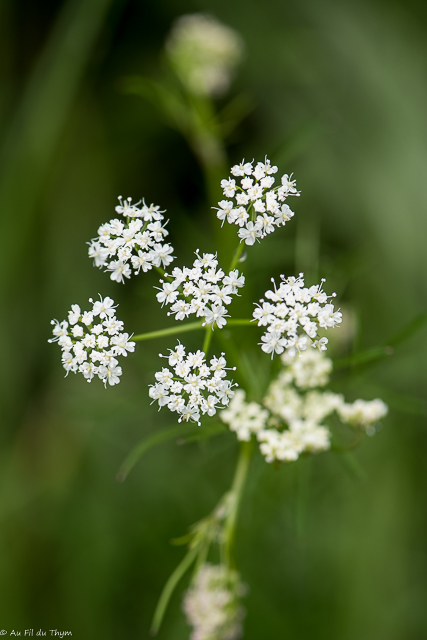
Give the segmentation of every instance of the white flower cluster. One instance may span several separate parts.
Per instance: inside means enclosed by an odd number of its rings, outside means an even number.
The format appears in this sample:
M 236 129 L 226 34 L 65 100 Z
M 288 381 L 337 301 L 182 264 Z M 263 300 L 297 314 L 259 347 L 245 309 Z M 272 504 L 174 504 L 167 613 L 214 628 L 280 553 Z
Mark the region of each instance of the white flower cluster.
M 166 44 L 166 48 L 170 61 L 178 76 L 189 91 L 195 94 L 216 97 L 224 94 L 228 89 L 234 69 L 241 59 L 243 50 L 243 43 L 238 33 L 220 22 L 211 16 L 202 14 L 182 15 L 175 23 Z
M 106 384 L 114 385 L 119 383 L 122 370 L 118 363 L 116 356 L 127 356 L 128 352 L 133 352 L 135 348 L 135 342 L 131 341 L 128 333 L 123 333 L 123 322 L 116 319 L 114 302 L 111 298 L 107 297 L 98 301 L 89 300 L 92 304 L 92 310 L 82 312 L 78 304 L 73 304 L 68 315 L 68 321 L 62 321 L 52 320 L 54 337 L 48 342 L 57 342 L 62 349 L 62 364 L 68 375 L 70 371 L 74 373 L 81 372 L 89 383 L 96 374 Z
M 167 358 L 173 371 L 166 367 L 154 375 L 158 383 L 150 386 L 149 396 L 159 403 L 159 409 L 166 405 L 172 411 L 176 411 L 180 416 L 178 421 L 195 421 L 200 425 L 200 414 L 212 416 L 216 413 L 218 405 L 227 406 L 234 395 L 233 387 L 237 385 L 226 379 L 227 364 L 223 353 L 219 358 L 213 357 L 210 361 L 210 367 L 205 362 L 205 353 L 201 351 L 186 353 L 185 347 L 180 342 L 174 350 L 169 350 L 170 356 L 159 356 Z
M 329 382 L 329 378 L 333 368 L 332 360 L 326 357 L 317 350 L 309 350 L 304 352 L 304 357 L 300 357 L 296 358 L 291 356 L 286 352 L 281 356 L 281 360 L 287 368 L 280 374 L 290 383 L 294 383 L 296 387 L 302 390 L 324 386 Z
M 388 406 L 380 399 L 375 399 L 371 401 L 366 401 L 359 399 L 351 404 L 344 403 L 338 407 L 338 412 L 342 421 L 351 425 L 352 426 L 362 428 L 366 430 L 369 436 L 375 432 L 373 425 L 388 414 Z
M 260 450 L 267 462 L 278 461 L 295 461 L 303 453 L 315 453 L 330 449 L 331 432 L 322 422 L 335 411 L 342 421 L 352 426 L 364 428 L 370 436 L 375 432 L 373 425 L 388 413 L 387 406 L 379 399 L 368 402 L 357 400 L 352 404 L 346 404 L 342 395 L 315 389 L 327 385 L 332 368 L 332 361 L 318 351 L 309 351 L 305 352 L 295 359 L 286 354 L 281 357 L 285 367 L 271 384 L 261 404 L 245 401 L 245 393 L 241 390 L 237 391 L 228 408 L 220 413 L 221 418 L 236 434 L 239 440 L 249 440 L 253 433 L 260 444 Z
M 222 565 L 212 565 L 206 562 L 199 570 L 191 586 L 186 592 L 183 602 L 183 609 L 186 615 L 188 622 L 193 628 L 190 638 L 194 640 L 236 640 L 242 636 L 242 622 L 244 615 L 244 610 L 238 601 L 246 592 L 245 586 L 240 581 L 237 572 L 231 571 Z
M 116 212 L 124 216 L 126 220 L 113 219 L 99 227 L 98 236 L 89 243 L 89 257 L 94 259 L 94 265 L 101 268 L 106 266 L 106 270 L 111 272 L 111 279 L 121 283 L 125 282 L 124 278 L 130 278 L 133 272 L 138 275 L 140 271 L 146 272 L 154 267 L 168 266 L 175 258 L 171 255 L 174 249 L 168 244 L 164 244 L 163 240 L 168 234 L 163 222 L 164 217 L 158 206 L 152 205 L 148 207 L 145 202 L 134 204 L 130 198 L 123 201 L 119 196 L 120 205 L 116 206 Z
M 328 297 L 322 288 L 324 279 L 320 285 L 314 285 L 308 288 L 304 286 L 303 274 L 299 273 L 299 278 L 280 276 L 281 282 L 278 288 L 273 279 L 274 291 L 268 290 L 264 295 L 270 302 L 261 299 L 253 313 L 253 317 L 257 322 L 259 326 L 267 326 L 266 332 L 262 337 L 261 349 L 266 353 L 271 353 L 271 358 L 276 353 L 281 354 L 286 348 L 289 355 L 293 356 L 306 350 L 307 346 L 314 340 L 313 346 L 321 350 L 326 350 L 328 340 L 325 336 L 317 341 L 318 330 L 332 328 L 343 321 L 341 311 L 334 311 L 334 305 L 328 302 L 329 297 L 335 297 L 335 293 Z
M 232 296 L 238 294 L 238 289 L 244 286 L 245 280 L 244 276 L 239 274 L 238 270 L 230 271 L 227 276 L 222 269 L 218 269 L 218 261 L 215 254 L 203 254 L 202 258 L 196 251 L 197 258 L 194 262 L 192 268 L 174 268 L 171 275 L 166 274 L 168 281 L 161 280 L 162 287 L 157 295 L 158 302 L 171 305 L 169 315 L 175 314 L 175 320 L 182 320 L 192 314 L 205 319 L 203 324 L 221 327 L 226 324 L 227 310 L 226 306 L 232 302 Z
M 272 188 L 275 180 L 272 174 L 278 172 L 278 167 L 270 165 L 270 161 L 266 157 L 264 162 L 258 162 L 254 169 L 253 162 L 242 163 L 232 167 L 231 172 L 235 177 L 241 177 L 240 185 L 236 184 L 236 180 L 231 178 L 222 180 L 221 185 L 224 196 L 228 199 L 220 201 L 217 210 L 217 217 L 221 220 L 239 226 L 238 237 L 248 245 L 252 245 L 258 240 L 275 231 L 277 227 L 283 226 L 295 215 L 285 201 L 288 196 L 299 196 L 294 180 L 287 174 L 282 176 L 280 186 Z
M 235 392 L 235 395 L 228 408 L 220 412 L 220 416 L 223 422 L 229 425 L 231 431 L 236 432 L 237 438 L 241 441 L 249 441 L 252 434 L 256 434 L 264 428 L 269 416 L 269 412 L 256 402 L 245 402 L 246 393 L 240 389 Z

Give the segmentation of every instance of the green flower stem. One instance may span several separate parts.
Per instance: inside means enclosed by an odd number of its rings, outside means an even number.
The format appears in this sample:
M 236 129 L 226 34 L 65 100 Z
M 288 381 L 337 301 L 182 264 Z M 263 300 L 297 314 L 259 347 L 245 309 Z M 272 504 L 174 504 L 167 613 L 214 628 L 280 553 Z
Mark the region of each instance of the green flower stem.
M 202 329 L 204 329 L 202 320 L 194 322 L 159 330 L 131 336 L 133 341 L 143 341 L 181 333 Z M 228 321 L 227 326 L 257 326 L 249 319 L 232 319 Z M 210 342 L 213 332 L 211 326 L 206 327 L 205 344 L 209 347 Z
M 141 334 L 132 337 L 132 341 L 140 341 L 153 339 L 162 337 L 164 336 L 177 334 L 185 332 L 192 331 L 205 328 L 202 325 L 202 321 L 196 321 L 198 322 L 189 323 L 164 329 L 159 330 Z
M 228 496 L 229 509 L 225 525 L 225 549 L 227 562 L 230 568 L 234 568 L 232 558 L 237 519 L 238 514 L 251 460 L 254 452 L 254 443 L 250 441 L 248 442 L 241 442 L 240 447 L 240 452 L 231 489 Z
M 253 319 L 232 319 L 227 322 L 227 326 L 257 326 Z
M 244 242 L 240 242 L 234 253 L 234 255 L 229 268 L 229 271 L 232 271 L 236 266 L 240 258 L 244 248 Z
M 209 326 L 211 325 L 207 326 L 205 332 L 205 336 L 202 351 L 207 355 L 212 338 L 213 330 L 211 326 Z

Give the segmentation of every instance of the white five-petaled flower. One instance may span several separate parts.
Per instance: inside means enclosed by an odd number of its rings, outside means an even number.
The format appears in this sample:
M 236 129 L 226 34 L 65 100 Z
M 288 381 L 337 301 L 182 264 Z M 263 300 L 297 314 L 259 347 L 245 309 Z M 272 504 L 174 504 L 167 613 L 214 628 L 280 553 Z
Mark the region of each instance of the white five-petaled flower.
M 127 356 L 127 352 L 133 352 L 135 348 L 135 342 L 131 341 L 128 333 L 120 333 L 124 324 L 115 317 L 115 310 L 114 301 L 108 297 L 102 299 L 101 296 L 99 301 L 88 300 L 92 303 L 91 311 L 81 311 L 79 305 L 73 305 L 66 321 L 52 320 L 54 337 L 48 342 L 57 342 L 62 349 L 62 362 L 67 376 L 70 371 L 74 373 L 80 372 L 89 383 L 97 375 L 104 383 L 112 386 L 119 383 L 122 370 L 115 356 Z
M 153 401 L 158 401 L 160 407 L 167 405 L 170 410 L 179 413 L 179 421 L 194 421 L 200 424 L 200 416 L 206 414 L 210 416 L 214 415 L 219 405 L 226 406 L 234 395 L 234 384 L 226 378 L 228 367 L 223 353 L 220 358 L 214 357 L 207 364 L 205 352 L 199 351 L 187 354 L 183 345 L 178 342 L 177 348 L 169 350 L 169 356 L 160 356 L 167 358 L 169 365 L 172 369 L 165 367 L 155 374 L 156 384 L 150 386 L 149 394 Z
M 238 295 L 239 288 L 243 287 L 245 282 L 244 276 L 239 274 L 237 269 L 230 271 L 227 276 L 222 269 L 218 268 L 218 262 L 216 254 L 205 253 L 201 255 L 196 251 L 197 258 L 194 262 L 192 268 L 174 268 L 171 274 L 165 274 L 168 280 L 160 280 L 161 286 L 156 296 L 160 303 L 170 305 L 169 315 L 174 315 L 176 320 L 183 320 L 193 314 L 204 319 L 204 324 L 215 326 L 221 328 L 226 325 L 227 307 L 231 302 L 234 295 Z
M 295 181 L 288 174 L 284 174 L 281 179 L 281 185 L 274 187 L 275 178 L 273 176 L 279 168 L 272 165 L 266 157 L 264 162 L 258 162 L 254 169 L 253 162 L 241 163 L 230 168 L 232 175 L 240 179 L 240 185 L 232 178 L 221 180 L 221 187 L 227 200 L 222 200 L 218 203 L 217 216 L 223 223 L 226 221 L 239 227 L 238 235 L 240 239 L 250 246 L 271 233 L 278 227 L 283 226 L 295 215 L 285 201 L 288 196 L 299 196 Z
M 163 213 L 158 206 L 151 205 L 147 206 L 144 201 L 133 204 L 131 198 L 124 200 L 119 196 L 120 205 L 116 206 L 116 212 L 122 215 L 126 220 L 113 219 L 99 227 L 98 236 L 89 243 L 89 257 L 93 258 L 95 266 L 102 268 L 111 273 L 111 279 L 121 283 L 130 278 L 133 273 L 137 274 L 141 271 L 146 272 L 154 267 L 167 267 L 173 260 L 173 248 L 168 244 L 163 244 L 164 239 L 168 234 L 165 225 Z
M 264 295 L 270 302 L 261 299 L 253 313 L 253 317 L 259 326 L 266 326 L 267 328 L 260 344 L 263 351 L 273 357 L 275 353 L 280 354 L 286 349 L 290 356 L 294 356 L 306 350 L 310 340 L 321 351 L 326 350 L 327 338 L 323 337 L 317 340 L 319 328 L 327 329 L 334 327 L 342 322 L 342 315 L 340 311 L 334 311 L 334 305 L 327 300 L 337 294 L 328 297 L 322 289 L 323 279 L 321 284 L 310 287 L 305 287 L 302 273 L 297 277 L 286 278 L 281 274 L 281 284 L 277 287 L 274 281 L 274 290 L 268 290 Z

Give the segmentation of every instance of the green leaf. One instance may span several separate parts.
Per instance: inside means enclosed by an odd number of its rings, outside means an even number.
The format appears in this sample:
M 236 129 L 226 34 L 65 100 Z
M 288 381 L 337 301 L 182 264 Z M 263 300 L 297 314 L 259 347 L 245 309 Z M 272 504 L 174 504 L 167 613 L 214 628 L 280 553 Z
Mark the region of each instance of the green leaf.
M 181 437 L 199 428 L 195 425 L 182 424 L 157 432 L 146 437 L 133 449 L 122 465 L 116 477 L 117 481 L 122 482 L 125 480 L 131 470 L 145 453 L 152 448 L 162 443 L 172 439 Z
M 418 316 L 407 324 L 398 332 L 393 336 L 382 346 L 369 349 L 356 353 L 347 357 L 334 360 L 334 370 L 340 369 L 350 366 L 372 363 L 383 358 L 394 354 L 395 349 L 411 338 L 422 329 L 427 323 L 427 312 L 423 312 Z
M 184 101 L 178 91 L 168 87 L 165 83 L 159 82 L 151 79 L 138 76 L 134 76 L 123 79 L 121 83 L 122 92 L 138 95 L 143 98 L 152 103 L 155 108 L 160 110 L 166 118 L 168 124 L 186 135 L 190 125 L 190 116 L 188 106 Z
M 214 437 L 218 435 L 225 434 L 229 430 L 223 425 L 218 424 L 216 425 L 210 426 L 203 428 L 199 428 L 196 433 L 184 438 L 180 439 L 179 444 L 182 445 L 197 441 L 205 440 Z
M 156 635 L 161 625 L 165 613 L 171 597 L 177 585 L 196 558 L 200 550 L 196 547 L 189 551 L 181 562 L 177 567 L 168 580 L 162 592 L 154 614 L 153 620 L 150 632 L 152 635 Z

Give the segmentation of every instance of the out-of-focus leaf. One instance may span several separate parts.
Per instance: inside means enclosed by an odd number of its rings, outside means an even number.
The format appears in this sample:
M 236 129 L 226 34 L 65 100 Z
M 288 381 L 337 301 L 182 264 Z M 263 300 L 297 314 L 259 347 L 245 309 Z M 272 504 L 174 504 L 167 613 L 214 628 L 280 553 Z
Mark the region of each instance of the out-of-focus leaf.
M 188 135 L 190 124 L 190 120 L 188 108 L 179 92 L 170 88 L 165 84 L 145 77 L 137 76 L 134 76 L 123 79 L 121 83 L 121 88 L 123 92 L 140 96 L 149 102 L 164 115 L 168 124 L 185 135 Z
M 229 102 L 227 104 L 218 114 L 218 118 L 220 125 L 220 127 L 223 137 L 226 138 L 233 132 L 243 119 L 253 111 L 255 107 L 254 100 L 247 94 L 242 94 L 238 95 Z
M 195 433 L 185 437 L 179 439 L 178 444 L 183 445 L 198 441 L 209 439 L 218 435 L 224 434 L 228 431 L 225 425 L 216 424 L 218 425 L 215 425 L 203 428 L 199 428 Z
M 145 453 L 155 446 L 172 439 L 182 437 L 198 428 L 197 425 L 181 424 L 180 425 L 152 434 L 143 439 L 131 452 L 122 465 L 116 477 L 119 482 L 123 482 L 135 465 Z
M 16 247 L 13 253 L 0 249 L 0 262 L 3 272 L 7 269 L 11 274 L 16 265 L 25 264 L 23 258 L 32 229 L 31 222 L 36 213 L 38 200 L 41 195 L 54 154 L 75 97 L 93 45 L 99 33 L 112 0 L 69 0 L 64 5 L 47 43 L 35 67 L 13 121 L 3 142 L 3 149 L 0 161 L 0 209 L 2 213 L 0 221 L 0 240 L 6 247 L 12 244 Z M 2 278 L 3 285 L 13 286 L 14 278 Z
M 394 350 L 408 340 L 422 329 L 427 323 L 427 312 L 424 312 L 406 325 L 386 342 L 385 345 L 365 350 L 346 357 L 334 360 L 334 368 L 335 370 L 351 366 L 372 363 L 383 358 L 394 354 Z

